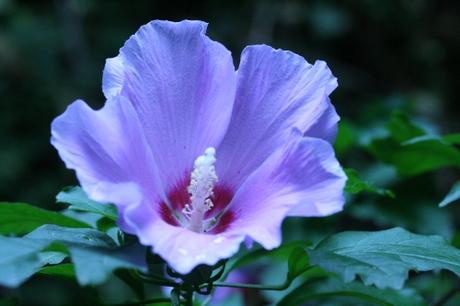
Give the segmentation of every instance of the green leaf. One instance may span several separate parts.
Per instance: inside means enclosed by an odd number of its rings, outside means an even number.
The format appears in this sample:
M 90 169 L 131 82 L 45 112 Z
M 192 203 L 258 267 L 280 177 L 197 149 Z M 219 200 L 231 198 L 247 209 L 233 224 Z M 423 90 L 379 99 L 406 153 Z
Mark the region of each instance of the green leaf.
M 273 284 L 265 286 L 261 284 L 261 287 L 268 288 L 273 288 L 270 290 L 283 290 L 289 287 L 294 280 L 299 276 L 313 267 L 309 264 L 308 255 L 305 250 L 305 246 L 310 244 L 306 242 L 294 241 L 295 242 L 288 243 L 272 251 L 258 250 L 248 253 L 236 260 L 224 274 L 221 279 L 225 279 L 231 271 L 241 266 L 252 262 L 263 257 L 268 257 L 272 259 L 282 259 L 285 263 L 287 260 L 288 269 L 283 283 Z M 321 275 L 324 274 L 322 270 Z
M 65 228 L 53 225 L 45 225 L 24 236 L 26 238 L 43 241 L 48 241 L 49 244 L 57 242 L 62 243 L 67 246 L 71 245 L 90 247 L 112 248 L 116 247 L 116 243 L 106 234 L 93 229 L 79 229 Z
M 42 265 L 56 265 L 62 262 L 67 256 L 67 254 L 65 253 L 53 251 L 43 251 L 45 252 L 41 252 L 38 254 L 40 259 L 42 263 Z
M 335 143 L 334 142 L 334 147 L 336 154 L 340 156 L 340 155 L 344 154 L 348 151 L 355 145 L 357 144 L 356 130 L 350 123 L 345 121 L 341 121 L 338 127 L 338 131 Z
M 413 234 L 401 228 L 396 228 L 387 230 L 374 232 L 345 232 L 333 235 L 323 240 L 314 248 L 308 251 L 311 263 L 318 265 L 324 269 L 340 275 L 344 281 L 349 282 L 355 279 L 359 275 L 366 285 L 374 284 L 380 288 L 390 287 L 398 289 L 402 287 L 410 270 L 421 271 L 427 271 L 441 269 L 448 269 L 460 277 L 460 251 L 448 244 L 446 240 L 439 236 L 428 236 Z
M 13 297 L 9 297 L 0 299 L 0 306 L 14 306 L 18 305 L 18 301 L 17 298 Z
M 446 135 L 442 137 L 443 141 L 449 144 L 453 144 L 456 145 L 460 144 L 460 133 L 456 133 L 458 134 L 452 134 Z
M 137 298 L 141 300 L 145 299 L 145 293 L 144 282 L 136 275 L 132 275 L 134 274 L 132 270 L 129 270 L 125 269 L 123 270 L 119 270 L 115 271 L 115 275 L 131 288 L 131 290 L 135 293 Z
M 423 301 L 423 298 L 411 289 L 398 290 L 390 289 L 380 289 L 373 287 L 367 287 L 360 283 L 356 282 L 345 284 L 335 279 L 329 279 L 313 282 L 307 281 L 286 295 L 277 305 L 282 306 L 293 306 L 302 305 L 309 301 L 328 298 L 339 297 L 349 297 L 364 301 L 369 302 L 375 305 L 396 306 L 424 306 L 428 304 Z
M 26 234 L 44 224 L 53 224 L 65 227 L 80 228 L 86 228 L 90 225 L 55 212 L 47 211 L 31 205 L 23 203 L 10 203 L 0 202 L 0 234 L 5 235 L 21 235 Z
M 47 246 L 47 242 L 31 241 L 27 239 L 0 236 L 0 285 L 11 287 L 16 287 L 38 271 L 44 263 L 43 264 L 43 259 L 39 254 L 40 251 Z
M 398 112 L 394 113 L 387 127 L 389 133 L 389 137 L 373 140 L 368 149 L 375 157 L 386 163 L 395 166 L 399 174 L 408 176 L 415 175 L 434 170 L 448 166 L 455 166 L 460 167 L 460 151 L 454 145 L 459 138 L 458 134 L 448 135 L 444 137 L 440 137 L 426 134 L 423 130 L 412 123 L 409 120 L 404 114 Z
M 457 181 L 452 187 L 448 194 L 445 197 L 439 204 L 439 207 L 443 207 L 448 205 L 460 199 L 460 181 Z
M 399 111 L 397 111 L 392 114 L 392 116 L 387 126 L 387 130 L 389 131 L 392 138 L 399 142 L 403 142 L 408 140 L 412 138 L 418 137 L 426 134 L 424 130 L 418 127 L 410 121 L 407 115 Z
M 377 158 L 388 164 L 395 166 L 399 174 L 408 176 L 415 175 L 445 167 L 450 166 L 455 166 L 460 167 L 460 151 L 454 147 L 440 140 L 434 139 L 428 139 L 411 142 L 406 141 L 404 145 L 389 138 L 374 140 L 369 147 L 370 152 Z
M 103 217 L 98 220 L 97 221 L 96 223 L 98 230 L 105 232 L 106 232 L 112 228 L 116 227 L 116 225 L 115 221 L 106 217 Z
M 308 255 L 304 249 L 300 247 L 295 247 L 297 248 L 294 248 L 289 256 L 288 263 L 288 270 L 287 279 L 290 283 L 291 282 L 300 275 L 306 271 L 311 267 L 309 263 Z
M 345 169 L 345 172 L 348 178 L 345 187 L 345 191 L 351 194 L 356 194 L 362 192 L 367 192 L 376 193 L 380 195 L 388 196 L 393 198 L 395 197 L 394 193 L 390 190 L 385 189 L 376 187 L 370 183 L 362 180 L 359 176 L 356 170 L 347 168 L 349 169 Z
M 0 284 L 10 287 L 16 287 L 38 271 L 50 274 L 64 268 L 48 268 L 42 269 L 43 265 L 59 263 L 69 254 L 75 269 L 75 274 L 80 285 L 97 285 L 103 282 L 117 269 L 122 268 L 146 270 L 145 253 L 145 247 L 135 244 L 119 248 L 114 241 L 106 234 L 93 229 L 77 229 L 60 227 L 55 225 L 45 225 L 21 238 L 7 237 L 0 236 Z
M 82 211 L 90 212 L 102 215 L 112 220 L 117 220 L 117 211 L 115 206 L 111 204 L 107 203 L 100 203 L 89 199 L 85 192 L 79 187 L 65 187 L 56 197 L 57 203 L 65 203 L 70 204 L 70 209 Z
M 63 263 L 65 264 L 61 264 L 52 266 L 47 266 L 40 269 L 39 273 L 44 275 L 57 276 L 68 278 L 75 278 L 76 276 L 75 272 L 74 265 L 70 263 Z
M 117 248 L 115 243 L 107 234 L 91 229 L 71 229 L 45 225 L 39 228 L 25 237 L 42 241 L 49 240 L 50 243 L 61 243 L 65 245 L 69 251 L 71 259 L 74 265 L 78 282 L 82 285 L 94 285 L 102 283 L 110 276 L 113 271 L 119 268 L 131 268 L 145 270 L 146 266 L 144 254 L 146 249 L 138 244 L 121 248 Z

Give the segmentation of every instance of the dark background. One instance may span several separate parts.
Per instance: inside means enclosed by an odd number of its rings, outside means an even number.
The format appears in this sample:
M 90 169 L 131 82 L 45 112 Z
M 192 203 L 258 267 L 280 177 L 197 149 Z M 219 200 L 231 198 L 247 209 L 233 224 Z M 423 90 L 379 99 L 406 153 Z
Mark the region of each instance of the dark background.
M 74 99 L 81 98 L 97 109 L 104 103 L 101 87 L 102 72 L 106 58 L 116 56 L 124 41 L 142 25 L 154 19 L 180 20 L 185 19 L 200 19 L 209 22 L 208 34 L 231 50 L 237 67 L 241 50 L 248 44 L 263 43 L 297 52 L 311 62 L 317 59 L 325 60 L 338 78 L 339 86 L 331 97 L 345 123 L 354 127 L 352 134 L 364 147 L 367 139 L 378 135 L 394 110 L 401 110 L 427 129 L 442 134 L 460 132 L 460 76 L 460 1 L 425 0 L 259 1 L 109 1 L 73 0 L 37 1 L 0 0 L 0 200 L 31 203 L 50 209 L 60 209 L 53 199 L 63 186 L 78 184 L 73 173 L 67 170 L 50 144 L 50 124 Z M 325 219 L 291 220 L 285 224 L 285 239 L 312 237 L 315 231 L 321 235 L 347 229 L 374 229 L 402 226 L 419 233 L 442 234 L 460 247 L 460 236 L 456 230 L 459 210 L 439 210 L 436 205 L 460 174 L 450 169 L 403 179 L 391 174 L 362 147 L 354 150 L 336 150 L 343 166 L 356 168 L 379 184 L 391 177 L 389 187 L 398 195 L 395 199 L 376 197 L 358 197 L 349 201 L 344 213 Z M 79 290 L 75 282 L 50 278 L 46 280 L 34 278 L 19 289 L 8 291 L 22 300 L 22 305 L 83 305 L 96 294 L 104 300 L 115 301 L 126 298 L 126 288 L 121 291 L 119 283 L 110 283 L 95 289 L 89 288 Z M 435 296 L 440 292 L 438 279 L 433 279 L 430 291 L 426 289 L 423 294 Z
M 263 43 L 299 53 L 311 62 L 317 59 L 326 60 L 341 84 L 331 98 L 342 117 L 366 127 L 370 120 L 387 119 L 387 113 L 381 110 L 395 107 L 404 108 L 413 114 L 434 123 L 444 132 L 460 131 L 459 113 L 460 25 L 458 1 L 423 0 L 391 1 L 162 1 L 102 1 L 80 0 L 32 1 L 0 0 L 0 199 L 8 201 L 23 201 L 50 207 L 54 201 L 54 196 L 62 186 L 76 184 L 73 174 L 66 169 L 49 143 L 51 121 L 75 99 L 82 98 L 94 107 L 100 107 L 104 101 L 101 91 L 101 79 L 105 58 L 114 57 L 126 39 L 142 25 L 153 19 L 200 19 L 209 22 L 208 33 L 212 38 L 221 42 L 232 51 L 237 66 L 240 52 L 246 44 Z

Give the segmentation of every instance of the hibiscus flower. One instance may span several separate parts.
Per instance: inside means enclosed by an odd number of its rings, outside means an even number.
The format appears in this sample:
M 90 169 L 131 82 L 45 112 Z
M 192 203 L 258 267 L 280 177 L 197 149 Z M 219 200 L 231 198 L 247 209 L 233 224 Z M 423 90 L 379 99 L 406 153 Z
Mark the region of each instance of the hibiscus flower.
M 81 100 L 74 101 L 52 124 L 52 143 L 69 169 L 75 170 L 80 184 L 89 197 L 97 201 L 115 203 L 119 212 L 118 226 L 124 231 L 137 236 L 142 244 L 152 247 L 152 251 L 164 258 L 173 269 L 182 274 L 188 273 L 199 264 L 213 265 L 237 252 L 242 242 L 249 246 L 255 241 L 268 250 L 279 246 L 282 240 L 281 227 L 284 218 L 290 216 L 311 217 L 326 216 L 340 211 L 344 205 L 343 190 L 346 177 L 335 157 L 331 143 L 335 137 L 339 118 L 328 97 L 338 83 L 324 61 L 316 61 L 312 66 L 304 58 L 289 51 L 277 50 L 265 45 L 248 46 L 242 51 L 239 67 L 235 70 L 231 54 L 224 46 L 205 36 L 207 23 L 189 20 L 180 22 L 153 21 L 143 26 L 129 38 L 116 57 L 107 60 L 103 75 L 103 91 L 107 101 L 102 109 L 94 110 Z

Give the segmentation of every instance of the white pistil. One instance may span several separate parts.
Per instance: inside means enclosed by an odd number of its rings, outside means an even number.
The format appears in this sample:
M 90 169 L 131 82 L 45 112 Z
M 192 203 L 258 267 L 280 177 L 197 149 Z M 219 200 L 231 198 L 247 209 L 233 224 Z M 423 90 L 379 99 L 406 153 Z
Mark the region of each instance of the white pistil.
M 216 161 L 215 154 L 215 150 L 212 146 L 205 150 L 205 154 L 198 157 L 195 161 L 193 170 L 191 176 L 191 181 L 188 187 L 188 192 L 190 196 L 191 203 L 186 204 L 182 211 L 189 221 L 189 225 L 188 226 L 190 230 L 201 233 L 204 231 L 204 217 L 206 212 L 213 208 L 213 204 L 210 198 L 213 194 L 212 191 L 218 179 L 214 165 Z

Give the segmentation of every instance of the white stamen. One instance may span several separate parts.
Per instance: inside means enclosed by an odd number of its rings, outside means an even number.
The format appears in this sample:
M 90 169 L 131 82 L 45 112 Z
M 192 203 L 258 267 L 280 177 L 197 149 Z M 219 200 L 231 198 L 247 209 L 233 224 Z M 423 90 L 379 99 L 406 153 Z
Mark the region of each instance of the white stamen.
M 212 146 L 205 150 L 205 154 L 198 157 L 194 163 L 194 168 L 191 175 L 191 181 L 188 187 L 191 203 L 186 204 L 182 211 L 189 221 L 189 229 L 199 233 L 203 232 L 204 218 L 205 213 L 214 207 L 210 198 L 213 194 L 212 191 L 214 186 L 218 179 L 214 165 L 216 161 L 215 154 L 215 150 Z

